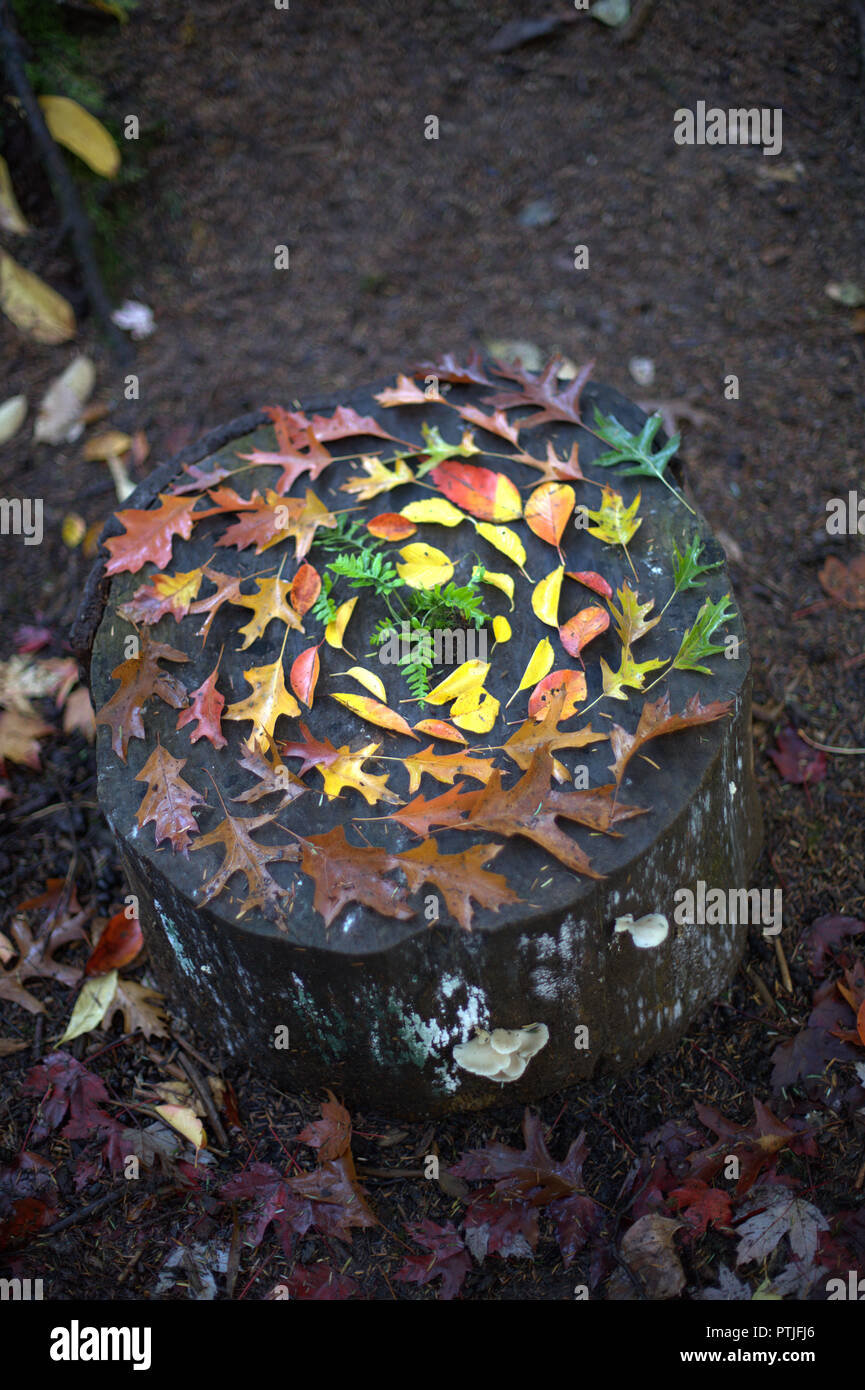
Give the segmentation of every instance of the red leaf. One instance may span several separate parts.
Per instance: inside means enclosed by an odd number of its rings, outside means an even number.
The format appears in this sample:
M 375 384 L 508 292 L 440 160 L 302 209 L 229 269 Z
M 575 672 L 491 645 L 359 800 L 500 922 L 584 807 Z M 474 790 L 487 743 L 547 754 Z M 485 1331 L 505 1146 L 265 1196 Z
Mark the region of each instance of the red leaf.
M 309 610 L 316 601 L 321 589 L 321 580 L 319 574 L 312 565 L 304 561 L 293 578 L 290 591 L 290 601 L 292 607 L 301 618 Z
M 604 597 L 609 599 L 613 597 L 613 590 L 609 583 L 599 574 L 593 571 L 566 571 L 566 576 L 572 579 Z
M 787 726 L 777 736 L 777 749 L 770 749 L 768 754 L 775 764 L 784 781 L 797 784 L 808 784 L 821 781 L 826 776 L 827 760 L 824 752 L 812 748 L 803 741 L 792 726 Z
M 225 704 L 225 699 L 216 688 L 216 681 L 219 665 L 218 659 L 216 665 L 204 682 L 195 690 L 191 692 L 193 703 L 179 714 L 176 728 L 179 730 L 195 720 L 199 726 L 189 736 L 193 744 L 202 738 L 207 738 L 215 749 L 227 746 L 227 741 L 221 732 L 221 717 Z
M 522 505 L 517 488 L 504 474 L 454 460 L 447 460 L 431 471 L 431 477 L 441 492 L 453 503 L 471 514 L 485 521 L 497 523 L 513 520 L 522 515 Z
M 337 1271 L 323 1261 L 309 1266 L 297 1264 L 284 1282 L 287 1288 L 290 1299 L 298 1301 L 343 1301 L 360 1292 L 360 1287 L 354 1279 Z
M 573 716 L 577 711 L 579 703 L 587 698 L 587 685 L 584 673 L 566 669 L 561 669 L 552 672 L 535 686 L 529 699 L 528 714 L 530 718 L 545 718 L 554 700 L 554 694 L 560 690 L 565 690 L 565 697 L 555 723 L 563 721 Z
M 113 969 L 119 969 L 133 961 L 143 948 L 144 942 L 142 931 L 137 917 L 128 917 L 125 908 L 112 917 L 105 927 L 85 966 L 85 975 L 90 976 L 103 974 Z
M 387 512 L 379 514 L 366 523 L 366 527 L 372 535 L 380 539 L 396 541 L 406 539 L 417 532 L 416 525 L 398 513 Z
M 290 669 L 290 681 L 291 687 L 298 699 L 311 708 L 314 700 L 314 694 L 320 671 L 320 662 L 318 652 L 318 644 L 305 650 L 296 657 Z
M 598 606 L 590 606 L 581 610 L 559 628 L 559 637 L 566 651 L 573 657 L 578 658 L 584 647 L 607 630 L 610 625 L 610 618 L 607 610 Z
M 507 364 L 498 361 L 494 369 L 496 375 L 515 382 L 519 389 L 504 390 L 483 399 L 484 404 L 503 409 L 537 405 L 541 410 L 519 421 L 522 429 L 551 421 L 561 421 L 580 424 L 580 399 L 582 391 L 591 374 L 594 364 L 590 362 L 581 368 L 575 377 L 558 390 L 558 371 L 564 359 L 554 355 L 538 375 L 534 375 L 523 368 L 519 363 Z
M 187 540 L 197 519 L 192 514 L 198 498 L 159 494 L 160 508 L 129 509 L 115 513 L 126 529 L 123 536 L 109 538 L 104 544 L 111 557 L 105 566 L 106 574 L 111 575 L 122 572 L 137 572 L 146 562 L 152 562 L 163 570 L 171 560 L 173 535 L 180 535 Z
M 441 1226 L 428 1219 L 415 1223 L 407 1223 L 406 1230 L 416 1242 L 433 1256 L 408 1255 L 394 1277 L 403 1282 L 426 1284 L 437 1278 L 442 1280 L 440 1295 L 443 1300 L 453 1299 L 459 1293 L 466 1275 L 471 1268 L 472 1262 L 462 1239 L 451 1221 Z

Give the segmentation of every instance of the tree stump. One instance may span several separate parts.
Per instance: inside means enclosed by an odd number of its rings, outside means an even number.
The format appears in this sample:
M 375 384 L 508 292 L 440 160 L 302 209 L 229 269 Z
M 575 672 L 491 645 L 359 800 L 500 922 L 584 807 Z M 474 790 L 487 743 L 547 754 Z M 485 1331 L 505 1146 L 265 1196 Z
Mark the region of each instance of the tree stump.
M 741 920 L 702 923 L 680 905 L 682 889 L 745 890 L 762 839 L 751 757 L 749 656 L 738 614 L 715 629 L 712 655 L 669 668 L 686 635 L 731 589 L 722 551 L 677 487 L 674 459 L 661 478 L 595 462 L 611 450 L 595 412 L 636 436 L 647 420 L 636 406 L 605 386 L 552 380 L 553 418 L 521 426 L 516 444 L 503 437 L 510 426 L 546 411 L 527 387 L 476 363 L 459 383 L 444 362 L 432 369 L 444 398 L 385 406 L 379 386 L 337 404 L 377 421 L 386 439 L 330 404 L 235 421 L 157 471 L 108 525 L 76 633 L 101 721 L 98 741 L 99 799 L 118 842 L 157 978 L 178 1014 L 231 1056 L 294 1088 L 332 1088 L 352 1106 L 411 1117 L 534 1098 L 607 1068 L 630 1068 L 673 1044 L 700 1008 L 724 989 L 736 968 L 747 928 Z M 465 514 L 454 526 L 417 520 L 414 535 L 373 546 L 395 568 L 405 547 L 424 545 L 449 558 L 455 586 L 480 592 L 489 621 L 474 635 L 488 638 L 484 696 L 418 708 L 403 669 L 369 644 L 388 609 L 378 593 L 326 568 L 357 546 L 322 548 L 338 512 L 368 539 L 367 520 L 443 497 Z M 333 578 L 332 607 L 357 597 L 340 650 L 323 640 L 324 626 L 292 580 L 303 562 Z M 625 547 L 590 533 L 611 513 L 613 491 L 642 523 Z M 585 608 L 621 614 L 578 652 L 575 629 L 556 630 Z M 577 708 L 562 707 L 561 676 L 530 721 L 527 702 L 547 671 L 570 671 Z M 381 681 L 397 732 L 368 721 L 378 696 L 344 671 L 361 666 Z M 369 498 L 354 479 L 376 477 L 375 457 L 415 479 Z M 701 721 L 631 747 L 627 736 L 687 710 Z M 228 584 L 214 572 L 237 580 L 229 598 L 253 597 L 268 580 L 271 609 L 206 602 Z M 282 675 L 288 696 L 269 723 L 254 690 Z M 321 747 L 368 754 L 341 784 Z M 143 509 L 159 505 L 172 524 L 136 548 Z M 705 571 L 667 603 L 696 537 Z M 564 575 L 556 613 L 550 611 L 559 559 L 554 533 L 570 498 L 576 499 L 560 541 Z M 511 702 L 531 657 L 545 638 L 553 657 Z M 478 482 L 477 467 L 511 480 L 536 529 L 514 513 L 512 487 Z M 472 415 L 513 390 L 493 433 Z M 501 747 L 520 729 L 529 749 L 519 766 Z M 583 745 L 542 744 L 549 734 L 591 730 Z M 447 755 L 486 761 L 477 774 L 434 761 Z M 469 646 L 430 673 L 435 686 L 456 670 Z M 631 670 L 632 684 L 605 696 L 602 682 Z M 475 712 L 487 697 L 500 704 L 489 729 Z M 327 515 L 302 563 L 314 508 Z M 442 740 L 429 720 L 447 721 L 465 743 Z M 214 687 L 226 705 L 204 737 Z M 492 617 L 507 619 L 511 636 L 493 646 Z M 410 759 L 423 753 L 417 792 L 409 792 Z M 525 561 L 499 533 L 505 526 L 525 548 Z M 310 708 L 304 702 L 317 659 L 320 669 Z M 387 601 L 417 605 L 417 587 Z M 313 745 L 306 764 L 296 754 L 304 740 Z M 294 461 L 248 460 L 257 451 Z M 135 690 L 151 692 L 137 711 Z M 630 932 L 628 917 L 650 921 Z

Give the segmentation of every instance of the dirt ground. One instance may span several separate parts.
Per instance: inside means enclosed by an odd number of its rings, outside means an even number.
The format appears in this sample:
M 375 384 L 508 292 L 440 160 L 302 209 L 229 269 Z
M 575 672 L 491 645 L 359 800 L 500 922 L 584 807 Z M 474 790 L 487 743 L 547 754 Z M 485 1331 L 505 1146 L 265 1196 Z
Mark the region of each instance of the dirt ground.
M 153 0 L 122 26 L 88 22 L 85 52 L 115 120 L 140 115 L 143 176 L 125 192 L 111 291 L 151 306 L 158 330 L 136 345 L 133 367 L 118 369 L 86 316 L 75 347 L 38 347 L 3 320 L 4 398 L 24 392 L 33 406 L 77 349 L 92 355 L 109 425 L 146 434 L 152 452 L 137 477 L 218 423 L 262 406 L 329 398 L 425 357 L 517 338 L 595 365 L 595 376 L 640 401 L 664 402 L 676 415 L 695 499 L 725 545 L 754 652 L 755 762 L 764 806 L 766 845 L 754 882 L 784 888 L 783 960 L 755 930 L 745 968 L 676 1049 L 632 1075 L 552 1097 L 538 1107 L 554 1155 L 587 1130 L 586 1188 L 604 1209 L 611 1249 L 624 1216 L 623 1180 L 650 1133 L 672 1118 L 693 1125 L 696 1100 L 746 1125 L 755 1096 L 783 1118 L 819 1114 L 819 1155 L 781 1160 L 826 1217 L 863 1210 L 862 1091 L 840 1064 L 819 1082 L 771 1089 L 772 1050 L 805 1026 L 816 981 L 805 962 L 811 924 L 824 915 L 865 916 L 865 758 L 829 753 L 825 779 L 803 786 L 784 781 L 766 754 L 784 724 L 836 749 L 865 746 L 865 613 L 827 600 L 816 576 L 830 553 L 847 563 L 863 551 L 863 537 L 827 535 L 826 500 L 865 490 L 862 459 L 863 315 L 826 295 L 827 282 L 865 282 L 865 67 L 855 6 L 833 0 L 753 6 L 658 0 L 643 31 L 628 44 L 585 15 L 543 39 L 500 55 L 489 44 L 516 9 L 502 0 L 274 8 L 244 0 L 213 0 L 204 7 Z M 230 1068 L 241 1126 L 197 1195 L 167 1185 L 12 1248 L 16 1271 L 44 1271 L 54 1297 L 195 1298 L 195 1277 L 154 1294 L 167 1251 L 175 1243 L 231 1243 L 233 1217 L 216 1192 L 249 1158 L 277 1165 L 322 1098 L 286 1095 Z M 9 766 L 11 799 L 0 805 L 0 893 L 9 908 L 71 870 L 81 899 L 107 915 L 124 891 L 108 833 L 96 808 L 93 750 L 79 734 L 45 741 L 42 773 Z M 90 561 L 59 534 L 69 511 L 99 523 L 116 505 L 108 473 L 74 445 L 32 445 L 29 425 L 0 450 L 0 495 L 44 497 L 45 543 L 32 548 L 4 538 L 0 655 L 10 655 L 21 623 L 47 624 L 55 636 L 43 655 L 61 655 Z M 363 1298 L 433 1298 L 435 1287 L 392 1281 L 406 1251 L 405 1222 L 459 1220 L 464 1196 L 406 1176 L 366 1181 L 380 1227 L 356 1232 L 352 1244 L 312 1233 L 298 1241 L 294 1257 L 348 1271 Z M 36 1104 L 18 1085 L 59 1030 L 70 996 L 56 981 L 35 982 L 50 1015 L 34 1034 L 34 1017 L 5 1004 L 3 1033 L 28 1045 L 6 1061 L 0 1158 L 9 1165 L 26 1144 Z M 532 1259 L 490 1257 L 470 1270 L 462 1298 L 562 1300 L 591 1275 L 587 1250 L 567 1269 L 547 1229 Z M 783 150 L 773 158 L 752 147 L 681 147 L 672 141 L 674 111 L 697 104 L 782 108 Z M 84 308 L 79 280 L 41 179 L 20 147 L 7 156 L 34 238 L 17 256 Z M 177 1045 L 92 1035 L 78 1051 L 118 1101 L 177 1061 Z M 356 1166 L 413 1173 L 431 1141 L 427 1128 L 354 1115 Z M 518 1143 L 521 1109 L 505 1104 L 479 1116 L 436 1123 L 432 1137 L 445 1164 L 493 1139 Z M 36 1147 L 56 1164 L 57 1221 L 117 1186 L 105 1169 L 76 1191 L 72 1171 L 83 1142 L 56 1136 Z M 233 1297 L 262 1298 L 292 1267 L 272 1233 L 243 1254 Z M 683 1253 L 690 1297 L 732 1260 L 729 1235 L 711 1231 Z M 654 384 L 638 386 L 627 366 L 637 356 L 654 362 Z M 124 369 L 139 374 L 140 399 L 123 399 Z M 275 246 L 290 248 L 290 270 L 273 269 Z M 575 245 L 589 247 L 589 269 L 574 269 Z M 423 138 L 428 115 L 440 118 L 439 140 Z M 739 399 L 724 399 L 729 374 L 739 377 Z M 743 1276 L 754 1289 L 767 1274 L 764 1266 Z

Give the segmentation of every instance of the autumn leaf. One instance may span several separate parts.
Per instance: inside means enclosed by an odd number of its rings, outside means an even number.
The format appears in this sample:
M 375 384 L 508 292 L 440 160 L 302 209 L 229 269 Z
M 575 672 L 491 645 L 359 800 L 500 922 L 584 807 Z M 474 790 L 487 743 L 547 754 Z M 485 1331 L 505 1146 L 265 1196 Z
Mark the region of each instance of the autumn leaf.
M 326 625 L 324 639 L 328 645 L 336 649 L 346 650 L 344 646 L 344 637 L 347 626 L 360 596 L 355 596 L 341 604 L 337 609 L 334 618 Z
M 500 615 L 496 615 L 492 621 L 493 636 L 496 644 L 503 644 L 509 641 L 512 635 L 512 629 L 510 624 L 504 616 Z
M 41 1001 L 24 987 L 23 981 L 30 978 L 54 978 L 67 987 L 77 985 L 82 973 L 80 968 L 54 959 L 54 952 L 73 941 L 87 940 L 80 913 L 34 933 L 23 916 L 14 916 L 9 927 L 9 937 L 0 934 L 0 998 L 17 1004 L 32 1013 L 45 1013 L 45 1008 Z M 9 966 L 9 961 L 17 954 L 17 962 Z
M 430 744 L 426 749 L 406 756 L 402 761 L 409 774 L 409 794 L 414 794 L 418 789 L 422 776 L 426 774 L 445 785 L 452 785 L 457 776 L 468 776 L 485 783 L 494 770 L 493 760 L 476 758 L 461 752 L 439 755 L 434 752 L 434 745 Z
M 281 716 L 298 717 L 300 709 L 296 701 L 286 688 L 284 678 L 284 669 L 281 657 L 272 664 L 244 671 L 244 678 L 252 688 L 252 693 L 244 700 L 231 704 L 225 712 L 224 718 L 231 720 L 251 720 L 256 732 L 268 738 L 273 736 L 276 723 Z
M 429 524 L 439 524 L 449 527 L 453 527 L 468 519 L 465 514 L 443 497 L 431 497 L 405 506 L 398 515 L 412 523 Z
M 337 525 L 337 516 L 326 507 L 311 490 L 307 490 L 303 504 L 299 511 L 291 510 L 287 523 L 287 534 L 295 539 L 295 560 L 303 560 L 307 554 L 318 529 L 334 529 Z
M 530 704 L 529 717 L 511 736 L 502 749 L 522 770 L 531 767 L 532 759 L 540 752 L 554 753 L 563 749 L 579 748 L 608 738 L 605 733 L 595 731 L 589 726 L 574 731 L 559 731 L 556 725 L 575 711 L 569 707 L 573 691 L 564 683 L 559 681 L 545 693 L 549 699 L 545 706 L 540 704 L 540 712 L 546 715 L 540 720 L 536 718 Z M 571 774 L 557 758 L 552 758 L 552 772 L 558 782 L 571 781 Z
M 238 592 L 228 596 L 227 601 L 233 605 L 251 609 L 253 616 L 237 633 L 245 638 L 238 650 L 246 650 L 254 641 L 263 636 L 272 620 L 283 622 L 289 630 L 305 631 L 298 615 L 287 600 L 292 586 L 275 576 L 255 579 L 256 592 L 248 595 Z
M 484 522 L 475 522 L 476 533 L 525 572 L 526 552 L 521 540 L 511 528 L 501 525 Z M 506 577 L 492 575 L 485 571 L 482 580 L 504 589 L 503 584 L 496 581 Z M 513 580 L 510 580 L 510 589 L 505 588 L 511 600 L 513 599 Z
M 511 698 L 512 701 L 520 691 L 536 684 L 549 673 L 554 661 L 553 647 L 547 638 L 542 638 L 535 648 L 518 686 Z
M 333 673 L 335 675 L 347 675 L 362 685 L 381 701 L 386 703 L 387 694 L 384 684 L 378 676 L 362 667 L 356 665 L 343 672 Z
M 161 569 L 165 569 L 171 558 L 173 536 L 179 535 L 188 540 L 197 518 L 192 515 L 198 498 L 159 494 L 159 508 L 122 510 L 116 513 L 117 519 L 125 526 L 125 534 L 107 539 L 104 544 L 111 557 L 105 567 L 106 575 L 112 575 L 123 572 L 138 572 L 146 562 L 151 562 Z
M 276 452 L 254 450 L 248 454 L 237 454 L 240 459 L 255 466 L 280 466 L 283 471 L 274 490 L 281 496 L 286 495 L 302 473 L 314 481 L 332 461 L 332 456 L 317 437 L 311 427 L 289 434 L 284 427 L 285 413 L 274 407 L 267 410 L 274 422 L 278 448 Z
M 389 541 L 395 541 L 407 539 L 417 531 L 416 525 L 400 513 L 384 512 L 370 519 L 366 524 L 366 529 L 377 538 Z
M 307 1124 L 297 1136 L 298 1141 L 317 1149 L 319 1162 L 325 1163 L 339 1158 L 350 1149 L 352 1127 L 350 1113 L 336 1099 L 332 1092 L 327 1090 L 329 1099 L 321 1105 L 322 1119 Z
M 413 909 L 407 904 L 404 891 L 396 882 L 385 879 L 384 875 L 395 866 L 394 856 L 377 847 L 352 845 L 346 838 L 344 828 L 340 825 L 326 833 L 301 840 L 302 869 L 315 883 L 313 907 L 323 917 L 326 928 L 331 925 L 343 907 L 359 902 L 386 916 L 406 920 L 414 915 Z
M 704 601 L 691 628 L 687 630 L 672 664 L 675 669 L 701 672 L 707 675 L 713 674 L 709 668 L 699 663 L 707 657 L 725 652 L 725 644 L 712 643 L 711 639 L 719 627 L 723 626 L 736 616 L 733 610 L 727 611 L 729 593 L 715 603 L 709 598 Z
M 23 715 L 14 710 L 1 710 L 0 715 L 0 766 L 4 758 L 37 771 L 41 768 L 39 753 L 39 740 L 55 731 L 52 726 L 35 715 Z
M 654 606 L 653 598 L 644 604 L 639 604 L 637 592 L 631 589 L 626 579 L 617 594 L 621 608 L 617 609 L 613 603 L 608 604 L 615 621 L 616 630 L 624 647 L 629 647 L 653 628 L 660 620 L 660 615 L 646 622 L 646 617 Z
M 564 359 L 554 355 L 538 375 L 534 375 L 519 364 L 497 361 L 494 370 L 495 374 L 515 383 L 518 389 L 503 390 L 484 398 L 484 403 L 498 409 L 507 409 L 538 405 L 540 410 L 520 420 L 520 428 L 525 429 L 552 421 L 562 421 L 574 424 L 581 423 L 580 398 L 585 384 L 589 380 L 594 363 L 590 362 L 581 368 L 568 384 L 557 391 L 559 369 L 563 366 Z
M 719 1142 L 689 1156 L 690 1178 L 710 1182 L 733 1154 L 739 1161 L 739 1175 L 735 1190 L 736 1196 L 742 1196 L 751 1188 L 763 1167 L 774 1169 L 781 1151 L 785 1148 L 804 1155 L 817 1156 L 818 1151 L 807 1125 L 797 1120 L 790 1125 L 778 1120 L 762 1102 L 754 1098 L 755 1121 L 749 1126 L 741 1126 L 728 1120 L 715 1108 L 696 1102 L 695 1109 L 701 1123 L 717 1135 Z
M 408 376 L 398 373 L 396 386 L 386 388 L 374 397 L 383 407 L 390 408 L 401 405 L 436 403 L 442 403 L 443 399 L 436 389 L 423 390 Z
M 387 775 L 374 776 L 363 769 L 365 759 L 374 756 L 380 745 L 374 742 L 352 753 L 347 745 L 335 751 L 336 756 L 326 762 L 318 762 L 324 781 L 324 792 L 330 798 L 337 797 L 344 787 L 349 787 L 359 792 L 371 807 L 381 801 L 393 804 L 399 804 L 399 797 L 387 789 Z
M 556 482 L 546 482 L 533 490 L 525 504 L 525 520 L 531 530 L 540 538 L 558 549 L 561 559 L 561 538 L 575 506 L 575 491 L 568 484 Z
M 633 756 L 650 740 L 683 729 L 713 722 L 729 714 L 732 708 L 732 701 L 715 701 L 703 706 L 698 693 L 689 699 L 682 714 L 670 715 L 670 695 L 664 695 L 653 703 L 645 701 L 635 734 L 629 734 L 619 725 L 613 723 L 610 734 L 610 742 L 615 761 L 610 767 L 619 786 L 627 766 Z
M 595 571 L 566 571 L 566 577 L 570 578 L 609 600 L 613 597 L 613 590 L 609 583 Z
M 516 421 L 510 422 L 503 411 L 497 410 L 491 415 L 487 415 L 476 406 L 460 406 L 456 408 L 461 418 L 507 441 L 516 446 L 521 422 Z
M 292 742 L 277 744 L 283 758 L 301 758 L 304 762 L 298 774 L 301 778 L 311 767 L 327 767 L 349 750 L 336 750 L 328 740 L 321 742 L 314 738 L 307 725 L 301 722 L 300 727 L 304 742 L 300 743 Z
M 342 693 L 331 693 L 331 697 L 362 718 L 379 727 L 417 739 L 417 736 L 403 717 L 381 702 L 371 697 Z
M 639 492 L 630 507 L 625 508 L 623 497 L 605 484 L 603 489 L 601 505 L 596 512 L 586 508 L 586 515 L 596 524 L 587 528 L 589 534 L 596 537 L 606 543 L 627 546 L 642 523 L 642 519 L 636 516 L 642 496 Z
M 480 791 L 462 792 L 463 783 L 459 782 L 447 792 L 429 800 L 420 795 L 396 812 L 391 812 L 388 818 L 397 822 L 414 833 L 425 838 L 428 834 L 432 825 L 442 828 L 452 827 L 461 823 L 466 812 L 472 808 L 480 795 Z
M 227 742 L 221 731 L 221 717 L 225 702 L 223 695 L 215 688 L 219 665 L 218 659 L 214 669 L 202 684 L 192 692 L 192 704 L 179 714 L 176 728 L 179 730 L 193 721 L 197 721 L 197 727 L 189 736 L 193 744 L 204 737 L 217 749 L 226 746 Z
M 496 588 L 507 595 L 511 612 L 514 607 L 514 580 L 512 576 L 502 573 L 492 572 L 479 565 L 474 571 L 471 578 L 473 583 L 484 583 Z M 500 527 L 494 529 L 501 531 L 509 529 Z
M 399 486 L 414 482 L 414 474 L 403 458 L 393 459 L 394 467 L 390 470 L 377 456 L 362 456 L 360 462 L 366 474 L 354 474 L 342 485 L 340 490 L 354 495 L 359 503 L 368 502 L 381 494 Z
M 487 871 L 484 866 L 505 847 L 497 844 L 481 844 L 463 852 L 441 855 L 435 840 L 427 840 L 418 847 L 393 857 L 405 876 L 410 893 L 419 891 L 426 882 L 434 884 L 444 897 L 447 910 L 465 931 L 471 931 L 472 914 L 471 898 L 485 909 L 496 910 L 509 903 L 520 901 L 518 895 L 509 888 L 505 876 Z
M 610 624 L 610 619 L 606 609 L 596 606 L 590 606 L 581 610 L 559 628 L 559 636 L 564 648 L 572 657 L 579 658 L 584 647 L 607 630 Z
M 109 919 L 99 937 L 98 941 L 86 963 L 85 976 L 97 975 L 113 969 L 119 969 L 133 961 L 144 947 L 144 940 L 138 917 L 129 917 L 125 907 Z
M 241 595 L 241 586 L 245 581 L 246 575 L 231 575 L 215 570 L 206 565 L 202 567 L 203 574 L 215 587 L 215 592 L 203 599 L 198 600 L 190 606 L 189 612 L 193 615 L 207 613 L 207 618 L 197 634 L 207 640 L 212 623 L 223 604 L 228 603 L 245 602 L 247 596 Z
M 394 439 L 373 416 L 360 416 L 352 407 L 338 406 L 331 417 L 315 415 L 310 422 L 301 411 L 289 412 L 277 407 L 268 408 L 267 412 L 273 421 L 278 443 L 282 447 L 298 443 L 298 437 L 304 439 L 309 437 L 309 430 L 314 439 L 327 442 L 348 437 L 365 435 L 390 440 Z
M 492 729 L 499 714 L 500 702 L 486 691 L 480 691 L 473 694 L 461 696 L 453 704 L 450 713 L 452 722 L 461 729 L 469 732 L 486 733 Z
M 564 568 L 560 565 L 540 580 L 533 590 L 531 602 L 533 611 L 540 621 L 554 628 L 558 628 L 558 607 L 563 576 Z
M 536 458 L 524 450 L 513 456 L 514 461 L 536 469 L 541 472 L 545 480 L 550 482 L 567 481 L 586 481 L 579 463 L 579 454 L 577 442 L 572 443 L 568 456 L 564 459 L 559 459 L 552 441 L 546 440 L 546 459 Z
M 280 761 L 275 744 L 272 744 L 272 761 L 267 758 L 259 745 L 254 740 L 244 743 L 244 754 L 237 762 L 241 768 L 252 773 L 258 780 L 258 784 L 241 794 L 235 795 L 230 799 L 242 803 L 251 803 L 268 795 L 279 794 L 282 799 L 280 810 L 306 791 L 306 785 Z
M 273 821 L 271 813 L 255 817 L 236 817 L 229 815 L 212 831 L 198 837 L 192 845 L 193 852 L 219 845 L 225 851 L 221 866 L 201 887 L 198 901 L 203 906 L 225 891 L 234 874 L 242 874 L 246 880 L 246 892 L 237 914 L 241 917 L 256 909 L 269 916 L 280 915 L 280 898 L 285 894 L 272 877 L 267 867 L 270 862 L 294 862 L 300 857 L 296 845 L 263 846 L 251 839 L 253 831 Z
M 153 821 L 156 844 L 168 838 L 174 851 L 187 853 L 192 837 L 198 834 L 198 826 L 193 813 L 194 806 L 205 804 L 205 799 L 179 775 L 188 760 L 174 758 L 165 748 L 158 744 L 135 779 L 146 783 L 147 788 L 137 813 L 138 826 L 142 828 Z
M 146 629 L 141 636 L 139 654 L 115 667 L 111 678 L 120 681 L 120 688 L 96 714 L 96 724 L 108 724 L 112 732 L 112 749 L 125 763 L 128 744 L 131 738 L 145 738 L 145 733 L 142 719 L 142 707 L 151 696 L 156 695 L 175 709 L 180 709 L 188 703 L 186 690 L 176 678 L 159 667 L 160 660 L 186 663 L 189 659 L 186 654 L 165 644 L 152 642 Z
M 254 544 L 256 548 L 256 554 L 261 554 L 286 538 L 290 520 L 300 515 L 304 505 L 297 499 L 281 498 L 275 491 L 268 489 L 263 498 L 256 490 L 248 500 L 235 497 L 233 503 L 230 498 L 226 505 L 236 510 L 238 503 L 242 506 L 242 513 L 216 542 L 217 547 L 231 547 L 241 551 Z M 214 500 L 224 497 L 230 490 L 218 489 L 210 493 Z
M 431 477 L 441 492 L 458 507 L 485 522 L 504 523 L 522 517 L 523 509 L 518 489 L 506 475 L 473 465 L 450 460 L 439 464 L 431 473 Z
M 415 732 L 419 732 L 432 737 L 462 744 L 468 743 L 463 734 L 446 721 L 432 718 L 421 720 L 413 726 Z
M 154 625 L 169 612 L 177 622 L 187 615 L 191 605 L 197 597 L 203 576 L 203 570 L 198 568 L 188 572 L 171 575 L 158 573 L 135 591 L 130 601 L 117 607 L 118 614 L 135 625 Z
M 537 684 L 529 699 L 528 712 L 529 716 L 537 720 L 544 720 L 552 708 L 558 709 L 557 720 L 567 719 L 577 712 L 578 703 L 587 699 L 587 689 L 585 672 L 566 669 L 561 669 L 552 672 Z M 563 691 L 563 698 L 560 705 L 555 698 L 559 691 Z
M 851 610 L 865 610 L 865 554 L 858 554 L 846 565 L 836 556 L 829 555 L 817 576 L 822 587 L 829 597 Z
M 409 1253 L 394 1276 L 397 1280 L 424 1285 L 441 1278 L 440 1297 L 447 1301 L 454 1299 L 460 1291 L 466 1275 L 472 1267 L 471 1258 L 460 1235 L 450 1220 L 443 1227 L 425 1217 L 421 1222 L 407 1224 L 406 1231 L 426 1252 L 422 1255 Z
M 312 565 L 304 561 L 299 568 L 291 583 L 289 594 L 291 608 L 299 617 L 303 617 L 308 610 L 315 604 L 321 590 L 321 579 L 318 573 Z
M 777 740 L 777 747 L 767 751 L 784 781 L 796 784 L 812 784 L 823 780 L 826 774 L 827 762 L 825 753 L 812 747 L 804 742 L 792 726 L 787 726 L 778 733 Z
M 623 648 L 619 670 L 614 673 L 604 658 L 599 658 L 602 674 L 602 686 L 604 694 L 610 697 L 626 701 L 629 697 L 624 692 L 626 687 L 641 691 L 644 687 L 646 675 L 653 670 L 659 669 L 665 665 L 665 659 L 651 659 L 641 663 L 635 663 L 629 650 Z
M 417 364 L 411 369 L 414 376 L 431 375 L 443 381 L 455 384 L 468 384 L 493 385 L 484 373 L 482 360 L 480 354 L 476 349 L 469 354 L 467 363 L 463 365 L 458 362 L 455 355 L 451 353 L 445 353 L 437 361 L 428 361 Z
M 99 1025 L 111 1000 L 115 993 L 118 976 L 116 969 L 112 969 L 106 975 L 85 980 L 74 1006 L 68 1025 L 59 1040 L 60 1045 L 84 1034 Z
M 421 542 L 415 542 L 402 549 L 399 553 L 403 563 L 397 566 L 397 571 L 404 584 L 413 589 L 427 590 L 446 583 L 453 577 L 454 567 L 448 556 L 436 548 Z
M 300 653 L 294 660 L 290 669 L 290 682 L 292 689 L 299 700 L 311 709 L 313 702 L 315 689 L 319 678 L 320 664 L 317 644 Z

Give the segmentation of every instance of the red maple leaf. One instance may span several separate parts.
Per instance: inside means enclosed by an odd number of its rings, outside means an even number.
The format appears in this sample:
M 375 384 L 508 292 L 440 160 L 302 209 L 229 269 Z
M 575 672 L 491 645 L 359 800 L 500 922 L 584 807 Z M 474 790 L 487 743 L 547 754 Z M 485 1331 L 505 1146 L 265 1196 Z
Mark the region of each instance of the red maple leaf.
M 406 1229 L 413 1239 L 429 1253 L 425 1255 L 409 1254 L 394 1277 L 403 1282 L 411 1282 L 424 1285 L 438 1278 L 442 1279 L 440 1295 L 443 1300 L 453 1299 L 459 1293 L 466 1275 L 471 1267 L 471 1258 L 465 1248 L 464 1242 L 451 1221 L 442 1227 L 427 1218 L 419 1222 L 407 1224 Z

